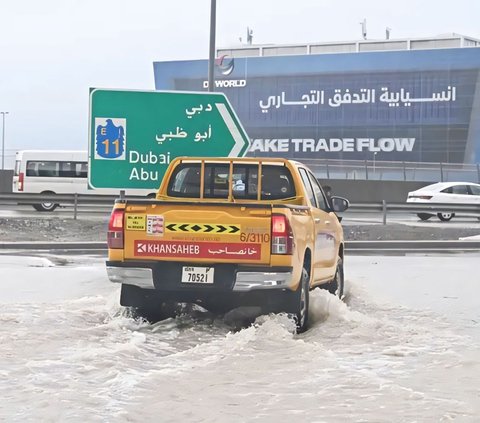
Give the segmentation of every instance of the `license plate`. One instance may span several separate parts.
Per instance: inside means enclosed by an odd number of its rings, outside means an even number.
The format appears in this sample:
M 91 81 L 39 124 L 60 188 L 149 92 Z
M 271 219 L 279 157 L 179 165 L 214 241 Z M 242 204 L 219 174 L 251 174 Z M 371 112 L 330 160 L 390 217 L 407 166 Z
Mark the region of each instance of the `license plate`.
M 184 283 L 207 284 L 213 284 L 214 280 L 214 267 L 194 267 L 184 266 L 182 270 L 182 278 L 181 282 Z

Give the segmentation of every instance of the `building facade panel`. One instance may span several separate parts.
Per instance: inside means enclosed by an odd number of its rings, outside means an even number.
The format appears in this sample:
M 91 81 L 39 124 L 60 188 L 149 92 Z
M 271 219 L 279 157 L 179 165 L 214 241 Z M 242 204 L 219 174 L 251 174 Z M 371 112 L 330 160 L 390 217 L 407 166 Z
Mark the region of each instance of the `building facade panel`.
M 318 158 L 370 160 L 375 156 L 376 160 L 460 163 L 480 163 L 480 139 L 479 90 L 480 48 L 453 48 L 448 49 L 300 55 L 263 57 L 224 57 L 216 62 L 215 90 L 225 92 L 252 140 L 250 155 L 263 156 L 281 156 L 293 158 Z M 207 91 L 208 60 L 154 62 L 155 88 L 159 90 Z

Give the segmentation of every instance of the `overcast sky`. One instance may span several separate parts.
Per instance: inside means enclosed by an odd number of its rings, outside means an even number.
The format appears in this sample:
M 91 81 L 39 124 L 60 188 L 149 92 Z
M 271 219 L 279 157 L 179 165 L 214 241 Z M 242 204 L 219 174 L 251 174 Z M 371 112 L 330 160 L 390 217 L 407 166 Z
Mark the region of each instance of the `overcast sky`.
M 167 60 L 208 59 L 210 0 L 2 0 L 0 4 L 0 111 L 7 111 L 5 136 L 6 164 L 11 168 L 15 150 L 30 148 L 88 149 L 88 87 L 154 90 L 153 62 Z M 253 44 L 271 43 L 275 44 L 354 40 L 361 39 L 360 21 L 366 18 L 368 39 L 384 39 L 386 26 L 391 28 L 391 38 L 422 37 L 454 32 L 480 38 L 480 0 L 405 0 L 401 1 L 363 0 L 217 0 L 217 48 L 239 45 L 239 37 L 245 39 L 247 26 L 253 29 Z

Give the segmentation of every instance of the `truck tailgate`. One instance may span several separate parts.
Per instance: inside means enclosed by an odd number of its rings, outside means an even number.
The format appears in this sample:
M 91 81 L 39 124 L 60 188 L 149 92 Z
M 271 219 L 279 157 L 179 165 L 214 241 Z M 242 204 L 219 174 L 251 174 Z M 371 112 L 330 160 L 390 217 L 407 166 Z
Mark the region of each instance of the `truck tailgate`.
M 125 259 L 179 261 L 193 263 L 237 263 L 268 264 L 270 260 L 271 216 L 272 210 L 270 205 L 254 206 L 235 204 L 221 204 L 159 202 L 141 206 L 127 203 L 125 211 Z

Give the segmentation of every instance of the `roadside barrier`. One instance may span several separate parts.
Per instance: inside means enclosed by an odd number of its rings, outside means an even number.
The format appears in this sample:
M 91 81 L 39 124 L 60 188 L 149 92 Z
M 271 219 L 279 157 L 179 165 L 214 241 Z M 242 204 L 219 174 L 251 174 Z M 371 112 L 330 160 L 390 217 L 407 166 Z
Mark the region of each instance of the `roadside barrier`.
M 10 193 L 6 194 L 0 194 L 0 205 L 29 205 L 50 202 L 60 205 L 63 209 L 67 209 L 72 211 L 73 218 L 77 219 L 79 213 L 84 212 L 96 212 L 104 214 L 110 211 L 115 201 L 120 196 L 89 194 L 35 194 Z M 383 224 L 386 224 L 388 215 L 394 213 L 408 214 L 427 213 L 436 214 L 442 212 L 446 213 L 450 212 L 480 218 L 480 205 L 440 203 L 432 204 L 410 203 L 389 203 L 383 201 L 380 202 L 351 203 L 349 209 L 340 215 L 350 215 L 356 213 L 381 213 Z M 124 199 L 155 201 L 154 200 L 143 196 L 125 196 Z M 39 214 L 54 215 L 56 212 L 38 212 Z

